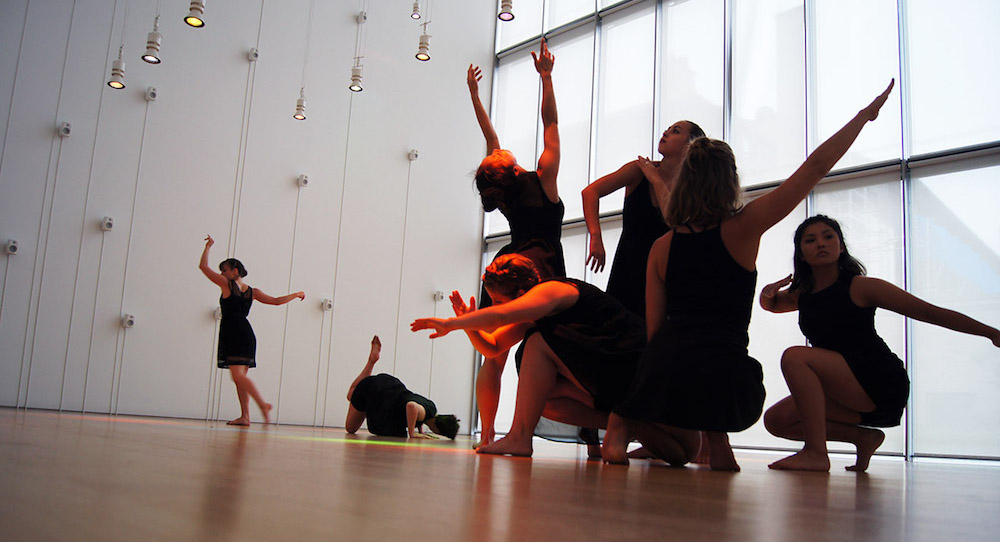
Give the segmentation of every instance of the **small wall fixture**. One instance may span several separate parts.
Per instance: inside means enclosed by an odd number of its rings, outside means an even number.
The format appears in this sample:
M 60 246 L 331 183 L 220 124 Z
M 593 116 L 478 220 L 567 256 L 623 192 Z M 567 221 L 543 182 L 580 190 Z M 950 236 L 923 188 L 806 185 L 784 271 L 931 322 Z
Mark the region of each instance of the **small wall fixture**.
M 415 56 L 415 58 L 421 61 L 426 61 L 430 60 L 429 49 L 429 40 L 431 36 L 426 34 L 426 30 L 420 37 L 419 41 L 418 52 Z
M 17 240 L 12 239 L 7 241 L 7 242 L 4 246 L 4 252 L 8 255 L 16 255 L 19 250 L 19 244 Z
M 190 3 L 189 14 L 184 18 L 184 22 L 190 26 L 197 28 L 204 27 L 205 23 L 203 17 L 205 9 L 205 0 L 192 0 Z
M 72 128 L 70 122 L 61 122 L 57 128 L 57 132 L 58 136 L 63 137 L 70 137 Z
M 303 174 L 299 175 L 296 181 L 297 185 L 301 188 L 303 188 L 309 186 L 310 181 L 307 175 Z
M 512 12 L 512 0 L 501 0 L 500 13 L 499 11 L 498 18 L 502 21 L 510 21 L 514 19 L 514 15 Z
M 295 120 L 306 120 L 305 111 L 305 105 L 304 86 L 300 90 L 300 96 L 297 100 L 296 105 L 296 110 L 293 116 Z
M 328 298 L 324 298 L 321 302 L 321 306 L 324 311 L 329 311 L 333 310 L 333 300 Z
M 121 326 L 126 329 L 133 328 L 136 324 L 136 316 L 127 313 L 122 315 L 121 322 Z
M 162 36 L 158 31 L 158 25 L 159 15 L 155 15 L 153 32 L 148 33 L 145 54 L 140 58 L 145 62 L 153 64 L 159 64 L 161 60 L 158 55 L 161 44 Z
M 100 225 L 100 229 L 105 232 L 113 230 L 114 226 L 114 221 L 113 217 L 109 216 L 105 216 L 101 221 Z

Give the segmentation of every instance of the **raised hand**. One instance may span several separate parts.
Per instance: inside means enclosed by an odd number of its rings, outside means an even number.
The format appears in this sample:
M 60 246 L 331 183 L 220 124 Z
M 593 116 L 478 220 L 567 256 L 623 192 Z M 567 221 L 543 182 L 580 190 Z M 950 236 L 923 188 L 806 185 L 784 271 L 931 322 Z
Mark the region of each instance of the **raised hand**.
M 296 297 L 301 300 L 303 300 L 305 299 L 305 295 L 303 291 L 300 291 L 293 294 Z
M 541 76 L 551 75 L 554 63 L 554 56 L 549 51 L 544 37 L 541 42 L 540 52 L 537 56 L 533 50 L 531 54 L 533 58 L 536 70 Z
M 444 319 L 434 318 L 418 318 L 411 323 L 411 331 L 415 332 L 420 330 L 429 329 L 436 330 L 428 337 L 433 339 L 447 335 L 451 330 L 446 327 Z
M 206 243 L 205 248 L 209 248 L 214 245 L 214 239 L 210 236 L 212 235 L 207 235 L 205 239 Z
M 478 87 L 478 82 L 482 79 L 482 74 L 480 68 L 471 64 L 470 64 L 468 69 L 467 76 L 467 81 L 469 88 L 471 92 L 478 95 L 479 90 Z
M 881 108 L 887 100 L 888 97 L 894 85 L 894 79 L 892 79 L 885 91 L 873 100 L 872 103 L 862 110 L 862 116 L 869 121 L 875 120 L 877 117 Z
M 461 316 L 465 314 L 476 310 L 476 302 L 474 297 L 471 297 L 467 306 L 465 302 L 458 291 L 453 291 L 450 298 L 454 312 L 456 316 Z
M 780 291 L 792 282 L 792 276 L 791 274 L 776 282 L 766 285 L 761 292 L 761 296 L 765 298 L 774 298 L 777 294 Z

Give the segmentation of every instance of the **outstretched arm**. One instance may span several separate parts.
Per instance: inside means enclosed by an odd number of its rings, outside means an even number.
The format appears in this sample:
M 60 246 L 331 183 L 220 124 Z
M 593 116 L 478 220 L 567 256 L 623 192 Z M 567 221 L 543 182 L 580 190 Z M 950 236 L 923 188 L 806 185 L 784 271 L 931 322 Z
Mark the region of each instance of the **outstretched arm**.
M 426 412 L 423 406 L 416 402 L 412 401 L 406 403 L 407 430 L 409 438 L 433 439 L 434 437 L 427 435 L 418 430 L 419 425 L 426 417 Z
M 487 144 L 487 155 L 492 154 L 493 151 L 501 148 L 497 134 L 487 113 L 480 99 L 478 84 L 482 77 L 480 67 L 470 64 L 467 74 L 467 79 L 472 101 L 477 119 Z
M 214 243 L 214 239 L 208 234 L 205 239 L 206 243 L 200 259 L 199 268 L 207 278 L 225 290 L 228 286 L 228 281 L 219 273 L 212 269 L 208 262 L 208 258 L 210 250 Z
M 558 127 L 558 116 L 551 74 L 554 63 L 554 57 L 549 51 L 543 37 L 539 56 L 532 52 L 536 70 L 540 76 L 542 84 L 541 117 L 543 128 L 543 135 L 544 149 L 539 158 L 536 170 L 543 188 L 550 201 L 555 202 L 559 200 L 556 182 L 560 160 L 560 141 Z
M 875 306 L 890 310 L 904 316 L 963 333 L 985 337 L 992 341 L 995 346 L 1000 347 L 1000 330 L 985 324 L 956 311 L 933 305 L 883 280 L 869 277 L 859 276 L 854 279 L 851 286 L 851 298 L 860 306 L 868 307 Z
M 506 351 L 523 338 L 524 333 L 530 324 L 515 324 L 502 327 L 491 332 L 479 330 L 465 330 L 466 333 L 475 349 L 487 358 L 493 358 Z M 464 301 L 458 291 L 453 291 L 450 297 L 455 315 L 460 316 L 476 310 L 476 302 L 474 297 L 470 297 L 468 305 Z
M 875 120 L 894 86 L 893 79 L 887 88 L 843 127 L 811 153 L 804 163 L 785 181 L 772 191 L 747 204 L 737 218 L 740 222 L 740 230 L 757 237 L 786 216 L 801 202 L 816 185 L 833 167 L 851 146 L 867 122 Z
M 644 176 L 636 160 L 624 165 L 616 171 L 600 178 L 583 189 L 581 193 L 584 218 L 590 238 L 590 248 L 586 263 L 594 272 L 601 272 L 605 266 L 606 254 L 603 243 L 599 210 L 599 199 L 623 187 L 629 191 L 635 188 Z
M 255 288 L 253 290 L 253 299 L 259 302 L 272 305 L 283 305 L 297 298 L 298 299 L 304 300 L 305 296 L 303 291 L 297 292 L 278 297 L 270 296 Z
M 762 290 L 759 297 L 759 302 L 762 308 L 770 312 L 781 313 L 794 311 L 798 309 L 797 302 L 797 295 L 789 290 L 783 288 L 787 287 L 792 281 L 792 274 L 776 282 L 766 285 Z

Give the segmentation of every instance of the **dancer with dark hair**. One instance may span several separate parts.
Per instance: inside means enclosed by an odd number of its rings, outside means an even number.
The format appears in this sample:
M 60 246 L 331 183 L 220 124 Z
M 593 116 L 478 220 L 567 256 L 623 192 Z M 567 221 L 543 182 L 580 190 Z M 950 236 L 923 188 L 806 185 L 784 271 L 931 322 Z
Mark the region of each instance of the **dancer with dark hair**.
M 676 466 L 692 461 L 700 447 L 700 431 L 706 432 L 712 470 L 739 470 L 726 433 L 745 430 L 760 418 L 765 395 L 760 364 L 747 354 L 749 322 L 756 280 L 756 261 L 761 235 L 793 210 L 846 152 L 867 122 L 874 120 L 892 88 L 892 82 L 887 89 L 823 144 L 780 186 L 744 206 L 733 152 L 725 142 L 704 138 L 691 142 L 671 195 L 665 221 L 678 226 L 655 242 L 650 254 L 647 277 L 647 330 L 649 341 L 628 397 L 611 415 L 602 450 L 603 459 L 610 463 L 627 463 L 626 446 L 634 435 L 650 453 Z
M 222 315 L 220 326 L 218 350 L 218 368 L 228 368 L 235 386 L 241 409 L 241 416 L 226 423 L 230 425 L 250 426 L 250 416 L 248 404 L 251 396 L 259 407 L 266 423 L 270 423 L 271 404 L 264 401 L 256 386 L 248 376 L 248 369 L 255 367 L 256 338 L 247 317 L 253 300 L 272 305 L 283 305 L 297 298 L 304 300 L 305 296 L 301 291 L 279 297 L 272 297 L 244 283 L 243 278 L 247 276 L 247 271 L 241 262 L 233 257 L 219 263 L 219 272 L 214 271 L 208 264 L 209 252 L 215 242 L 209 234 L 198 267 L 206 277 L 221 288 L 220 304 Z
M 590 184 L 582 190 L 583 212 L 590 239 L 590 245 L 587 264 L 593 272 L 600 272 L 605 268 L 606 254 L 602 237 L 600 218 L 600 199 L 624 187 L 625 195 L 622 213 L 622 231 L 611 269 L 606 291 L 617 299 L 638 316 L 645 318 L 645 296 L 646 268 L 649 252 L 654 242 L 669 230 L 663 216 L 676 175 L 689 143 L 706 134 L 698 125 L 690 121 L 683 120 L 675 123 L 663 132 L 658 144 L 658 151 L 662 156 L 662 160 L 654 162 L 642 156 Z
M 612 297 L 590 284 L 570 278 L 554 278 L 541 281 L 532 261 L 516 253 L 496 258 L 484 274 L 484 284 L 496 304 L 479 310 L 465 304 L 457 291 L 451 297 L 457 316 L 449 319 L 421 318 L 411 324 L 411 330 L 433 329 L 432 339 L 458 329 L 465 330 L 476 348 L 487 358 L 524 339 L 514 415 L 510 432 L 502 439 L 478 448 L 478 453 L 524 456 L 532 455 L 532 436 L 541 415 L 560 422 L 592 428 L 604 428 L 611 409 L 623 399 L 632 380 L 645 340 L 642 321 Z
M 479 97 L 478 83 L 482 76 L 479 66 L 468 66 L 467 80 L 476 116 L 487 145 L 487 155 L 478 168 L 475 177 L 484 210 L 488 212 L 498 208 L 510 225 L 511 241 L 498 252 L 497 256 L 518 253 L 530 258 L 544 278 L 566 276 L 560 233 L 565 206 L 559 197 L 556 183 L 560 159 L 560 146 L 557 111 L 551 75 L 555 61 L 543 38 L 538 55 L 531 53 L 542 84 L 541 114 L 544 148 L 538 160 L 536 171 L 526 171 L 517 161 L 511 152 L 501 148 L 499 138 Z M 495 437 L 494 423 L 499 401 L 501 376 L 507 359 L 507 350 L 502 350 L 484 360 L 476 380 L 476 394 L 481 422 L 482 436 L 479 445 L 491 443 Z M 485 288 L 480 295 L 480 307 L 487 307 L 493 302 Z
M 846 470 L 862 473 L 867 469 L 871 457 L 884 440 L 884 433 L 877 427 L 891 427 L 899 425 L 909 392 L 909 381 L 903 363 L 876 333 L 874 325 L 875 308 L 884 308 L 908 317 L 964 333 L 986 337 L 1000 348 L 1000 331 L 960 313 L 932 305 L 883 280 L 867 277 L 864 266 L 849 253 L 839 222 L 824 215 L 816 215 L 801 223 L 794 234 L 793 275 L 766 286 L 760 293 L 760 305 L 766 310 L 777 313 L 799 310 L 799 327 L 812 346 L 792 346 L 782 354 L 781 367 L 791 394 L 768 409 L 764 416 L 765 428 L 776 437 L 805 442 L 800 452 L 770 464 L 771 469 L 830 471 L 827 440 L 851 443 L 857 448 L 857 462 Z
M 430 439 L 434 437 L 423 432 L 423 424 L 433 432 L 453 440 L 459 431 L 459 420 L 452 414 L 437 414 L 437 408 L 434 402 L 407 389 L 400 380 L 389 374 L 371 375 L 380 355 L 381 343 L 377 335 L 372 340 L 368 361 L 351 385 L 347 394 L 349 404 L 345 427 L 348 433 L 354 434 L 367 419 L 367 429 L 373 435 Z

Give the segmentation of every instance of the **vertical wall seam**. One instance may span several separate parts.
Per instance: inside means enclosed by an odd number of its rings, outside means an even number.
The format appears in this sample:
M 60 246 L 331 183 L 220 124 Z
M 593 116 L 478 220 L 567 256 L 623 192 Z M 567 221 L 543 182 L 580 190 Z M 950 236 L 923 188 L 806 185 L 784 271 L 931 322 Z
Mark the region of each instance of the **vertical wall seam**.
M 395 326 L 395 342 L 393 352 L 393 374 L 397 374 L 397 360 L 399 349 L 399 323 L 401 307 L 405 261 L 406 240 L 408 217 L 408 197 L 413 163 L 411 160 L 408 164 L 406 179 L 406 188 L 404 194 L 404 209 L 402 235 L 400 255 L 400 268 L 397 297 L 396 325 Z
M 275 414 L 274 419 L 274 424 L 278 423 L 280 412 L 280 402 L 284 371 L 285 354 L 287 341 L 288 323 L 290 310 L 286 303 L 284 307 L 284 326 L 281 347 L 281 358 L 279 366 L 279 381 L 277 398 L 274 407 Z M 293 218 L 293 228 L 291 244 L 290 262 L 289 267 L 287 293 L 291 293 L 292 278 L 294 271 L 295 247 L 297 234 L 298 218 L 302 187 L 297 188 L 296 203 Z
M 30 0 L 27 0 L 25 7 L 25 13 L 18 48 L 17 59 L 15 63 L 14 77 L 11 83 L 11 95 L 8 107 L 7 122 L 4 131 L 4 137 L 2 145 L 0 149 L 0 178 L 2 178 L 3 165 L 5 161 L 6 151 L 6 145 L 9 135 L 15 95 L 16 95 L 17 84 L 27 27 L 28 14 L 30 10 Z

